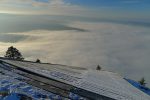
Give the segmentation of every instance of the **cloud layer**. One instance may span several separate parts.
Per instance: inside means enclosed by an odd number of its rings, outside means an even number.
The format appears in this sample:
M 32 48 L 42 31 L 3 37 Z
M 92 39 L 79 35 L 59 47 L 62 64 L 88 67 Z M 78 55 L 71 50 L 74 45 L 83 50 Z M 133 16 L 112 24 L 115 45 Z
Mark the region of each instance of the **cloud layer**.
M 107 22 L 101 22 L 97 23 L 91 22 L 72 22 L 67 25 L 71 27 L 81 28 L 90 31 L 83 31 L 85 32 L 74 30 L 63 30 L 59 31 L 43 30 L 36 30 L 27 32 L 17 33 L 8 33 L 14 35 L 19 35 L 28 36 L 23 40 L 16 43 L 0 42 L 1 48 L 0 46 L 1 51 L 0 54 L 3 55 L 8 46 L 14 45 L 16 47 L 21 51 L 27 60 L 34 60 L 37 58 L 41 59 L 44 62 L 58 63 L 62 64 L 92 68 L 94 69 L 98 63 L 99 64 L 102 65 L 103 69 L 104 69 L 120 73 L 124 76 L 132 78 L 136 80 L 140 79 L 141 77 L 145 77 L 150 82 L 149 78 L 150 62 L 149 63 L 150 55 L 150 34 L 149 36 L 150 30 L 147 28 L 136 26 L 131 26 L 122 24 L 118 24 Z
M 46 2 L 42 2 L 45 0 L 1 0 L 0 3 L 0 13 L 18 14 L 29 15 L 80 15 L 80 14 L 88 11 L 88 10 L 80 6 L 75 5 L 65 2 L 63 1 L 65 0 L 47 0 Z

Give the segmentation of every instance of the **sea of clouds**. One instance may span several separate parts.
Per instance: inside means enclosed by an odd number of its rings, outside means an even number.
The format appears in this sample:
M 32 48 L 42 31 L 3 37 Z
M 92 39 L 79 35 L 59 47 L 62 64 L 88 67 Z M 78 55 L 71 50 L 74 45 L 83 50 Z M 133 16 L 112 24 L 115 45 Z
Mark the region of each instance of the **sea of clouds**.
M 1 38 L 0 39 L 0 55 L 3 56 L 8 47 L 12 45 L 18 48 L 22 53 L 26 60 L 31 60 L 35 61 L 38 57 L 42 62 L 46 62 L 62 64 L 74 66 L 78 66 L 95 69 L 98 64 L 102 65 L 102 69 L 111 71 L 116 72 L 122 75 L 122 76 L 131 78 L 137 80 L 142 79 L 140 78 L 145 77 L 150 84 L 149 76 L 150 77 L 149 70 L 150 72 L 150 60 L 149 62 L 150 56 L 150 32 L 149 27 L 137 26 L 118 23 L 108 22 L 96 22 L 74 21 L 65 24 L 68 28 L 64 28 L 54 30 L 42 29 L 31 30 L 24 32 L 17 32 L 11 33 L 11 32 L 0 34 Z

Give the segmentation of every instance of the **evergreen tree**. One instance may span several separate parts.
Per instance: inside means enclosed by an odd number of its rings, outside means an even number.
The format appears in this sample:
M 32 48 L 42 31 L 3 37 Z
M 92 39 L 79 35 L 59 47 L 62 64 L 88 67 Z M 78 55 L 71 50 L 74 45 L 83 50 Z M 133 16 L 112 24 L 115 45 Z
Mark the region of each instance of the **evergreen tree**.
M 36 63 L 41 63 L 40 59 L 38 59 L 37 58 Z
M 98 64 L 96 70 L 101 70 L 101 66 L 99 65 Z
M 145 86 L 146 85 L 144 76 L 139 82 L 141 85 Z
M 19 50 L 12 46 L 11 47 L 10 46 L 6 52 L 5 56 L 4 57 L 17 60 L 23 60 L 24 59 L 22 55 Z

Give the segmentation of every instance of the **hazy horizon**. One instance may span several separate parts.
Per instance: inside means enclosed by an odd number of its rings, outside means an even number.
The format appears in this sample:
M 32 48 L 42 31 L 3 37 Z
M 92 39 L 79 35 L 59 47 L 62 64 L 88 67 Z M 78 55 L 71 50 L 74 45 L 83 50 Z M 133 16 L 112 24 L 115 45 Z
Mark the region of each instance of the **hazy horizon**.
M 77 0 L 16 0 L 1 0 L 0 3 L 0 50 L 0 56 L 3 56 L 8 47 L 13 46 L 19 49 L 22 53 L 25 59 L 35 61 L 38 57 L 42 62 L 46 62 L 85 67 L 94 69 L 99 63 L 105 71 L 107 70 L 119 73 L 122 76 L 130 78 L 135 80 L 139 80 L 143 77 L 145 77 L 148 84 L 150 84 L 149 74 L 150 68 L 150 28 L 150 12 L 149 14 L 150 6 L 150 0 L 106 0 L 87 0 L 86 1 Z

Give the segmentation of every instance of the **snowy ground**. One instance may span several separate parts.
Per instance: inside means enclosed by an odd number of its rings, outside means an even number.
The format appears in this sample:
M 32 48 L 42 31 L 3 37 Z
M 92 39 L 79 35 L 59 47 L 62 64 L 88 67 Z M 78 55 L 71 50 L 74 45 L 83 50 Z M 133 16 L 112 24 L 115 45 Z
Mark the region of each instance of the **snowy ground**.
M 51 64 L 40 64 L 28 62 L 24 62 L 8 60 L 2 60 L 8 63 L 28 70 L 34 72 L 51 78 L 59 81 L 62 82 L 73 85 L 74 86 L 91 92 L 108 97 L 119 100 L 150 100 L 150 96 L 137 89 L 131 85 L 125 80 L 120 76 L 118 74 L 106 71 L 97 71 L 85 69 L 82 69 L 73 67 Z
M 68 95 L 68 98 L 63 97 L 59 95 L 46 91 L 40 88 L 38 88 L 29 84 L 26 83 L 25 80 L 28 81 L 32 81 L 28 78 L 27 78 L 15 73 L 15 72 L 19 72 L 19 73 L 23 74 L 23 73 L 16 70 L 12 70 L 6 67 L 11 66 L 8 64 L 4 64 L 0 63 L 0 93 L 5 92 L 9 93 L 8 94 L 8 96 L 3 97 L 5 96 L 0 95 L 0 100 L 10 100 L 6 98 L 8 98 L 14 94 L 17 94 L 26 95 L 26 96 L 31 98 L 35 100 L 42 100 L 40 99 L 45 100 L 69 100 L 69 98 L 73 100 L 77 100 L 81 99 L 86 100 L 81 97 L 75 94 L 70 92 Z M 11 98 L 14 100 L 17 100 L 15 99 Z M 16 99 L 19 100 L 21 99 Z

